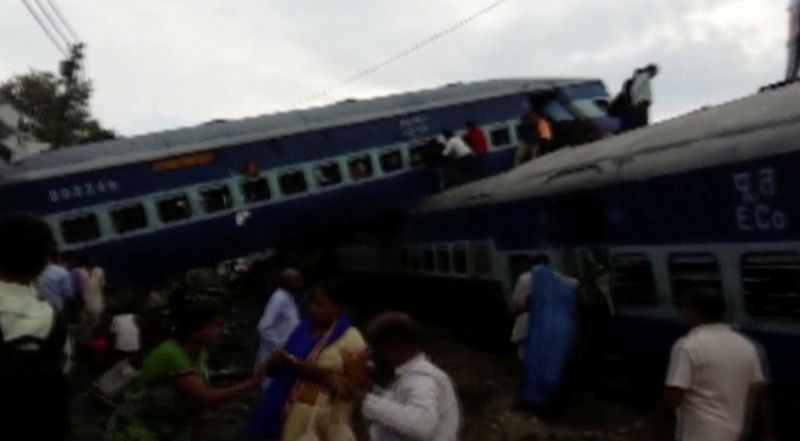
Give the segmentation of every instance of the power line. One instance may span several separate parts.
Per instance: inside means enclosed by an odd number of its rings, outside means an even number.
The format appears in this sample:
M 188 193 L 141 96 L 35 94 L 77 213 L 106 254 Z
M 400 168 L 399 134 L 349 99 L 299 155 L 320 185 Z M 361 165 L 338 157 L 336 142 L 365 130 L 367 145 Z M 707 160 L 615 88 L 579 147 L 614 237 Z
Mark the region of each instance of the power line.
M 73 43 L 68 36 L 67 36 L 62 32 L 61 27 L 53 18 L 46 8 L 42 5 L 41 0 L 34 0 L 39 9 L 44 17 L 49 22 L 51 26 L 67 46 L 68 47 L 72 47 Z
M 417 42 L 411 46 L 394 54 L 391 56 L 341 81 L 330 87 L 312 95 L 291 107 L 297 107 L 310 103 L 330 94 L 335 91 L 367 76 L 429 45 L 466 25 L 503 4 L 509 0 L 495 0 L 484 7 L 478 10 L 450 26 L 439 31 Z
M 27 0 L 22 0 L 22 1 L 26 8 L 36 21 L 40 27 L 62 55 L 67 56 L 68 52 L 63 48 L 56 38 L 42 21 L 41 19 L 28 2 Z
M 46 0 L 52 10 L 56 15 L 74 41 L 78 42 L 82 41 L 66 19 L 64 15 L 52 0 Z

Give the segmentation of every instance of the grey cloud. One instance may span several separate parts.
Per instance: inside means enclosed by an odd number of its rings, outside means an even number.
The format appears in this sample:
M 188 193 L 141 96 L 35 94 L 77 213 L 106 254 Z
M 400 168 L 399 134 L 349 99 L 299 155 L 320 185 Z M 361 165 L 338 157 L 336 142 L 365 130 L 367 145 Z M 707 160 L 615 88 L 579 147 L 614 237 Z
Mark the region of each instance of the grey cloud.
M 485 5 L 487 0 L 421 0 L 324 2 L 307 0 L 236 1 L 210 0 L 111 2 L 80 0 L 63 0 L 59 3 L 89 44 L 89 68 L 97 89 L 93 106 L 101 119 L 126 133 L 166 129 L 216 118 L 242 117 L 285 108 L 402 49 Z M 582 0 L 540 1 L 509 0 L 506 4 L 463 29 L 369 77 L 322 99 L 320 103 L 439 85 L 451 82 L 510 76 L 574 76 L 603 78 L 612 93 L 635 66 L 654 60 L 664 67 L 656 85 L 656 115 L 664 117 L 750 93 L 763 84 L 778 79 L 782 70 L 785 15 L 782 6 L 766 0 L 679 0 L 661 1 L 619 0 L 609 2 Z M 19 3 L 0 6 L 0 13 L 13 17 L 0 23 L 0 35 L 13 44 L 0 48 L 0 78 L 24 70 L 29 66 L 53 68 L 56 56 Z

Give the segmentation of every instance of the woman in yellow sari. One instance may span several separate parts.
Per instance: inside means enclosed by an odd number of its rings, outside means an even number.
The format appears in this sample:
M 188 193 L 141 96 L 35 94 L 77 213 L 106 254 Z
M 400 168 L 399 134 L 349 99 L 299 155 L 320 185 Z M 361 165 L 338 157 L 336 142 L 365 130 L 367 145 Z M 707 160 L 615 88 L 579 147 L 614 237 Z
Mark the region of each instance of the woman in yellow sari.
M 347 394 L 347 380 L 344 374 L 345 361 L 367 349 L 361 334 L 341 312 L 340 292 L 337 284 L 329 283 L 316 288 L 310 307 L 309 316 L 295 329 L 282 350 L 274 354 L 269 361 L 272 379 L 268 387 L 264 392 L 248 427 L 248 432 L 253 439 L 295 441 L 310 434 L 323 441 L 338 441 L 355 440 L 350 422 L 352 404 Z

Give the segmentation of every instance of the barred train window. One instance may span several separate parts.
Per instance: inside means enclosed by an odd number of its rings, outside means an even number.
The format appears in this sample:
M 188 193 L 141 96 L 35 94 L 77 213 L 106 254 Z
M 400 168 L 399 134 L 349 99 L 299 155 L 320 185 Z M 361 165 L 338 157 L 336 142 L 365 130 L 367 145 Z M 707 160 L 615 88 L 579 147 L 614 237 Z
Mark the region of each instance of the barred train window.
M 758 253 L 744 255 L 741 260 L 741 272 L 744 301 L 746 312 L 752 317 L 768 317 L 792 319 L 800 319 L 800 255 L 793 252 L 783 252 L 781 253 Z
M 391 150 L 393 151 L 386 152 L 380 155 L 379 159 L 380 161 L 382 171 L 386 173 L 396 171 L 403 168 L 403 163 L 402 154 L 400 150 Z
M 523 274 L 530 271 L 532 267 L 531 262 L 532 256 L 525 254 L 515 254 L 508 257 L 508 265 L 509 273 L 511 280 L 515 283 L 518 278 Z
M 410 260 L 410 271 L 419 271 L 421 267 L 420 250 L 417 248 L 409 248 Z
M 283 174 L 278 179 L 281 192 L 285 195 L 290 195 L 300 193 L 307 191 L 308 185 L 302 170 L 293 170 L 295 171 L 290 171 Z
M 487 276 L 492 273 L 492 252 L 491 243 L 485 241 L 483 242 L 471 243 L 470 250 L 472 256 L 474 275 Z
M 468 274 L 468 265 L 467 254 L 465 245 L 455 245 L 453 248 L 453 267 L 455 272 L 459 274 Z
M 436 255 L 437 265 L 437 270 L 442 273 L 450 273 L 452 265 L 451 266 L 450 252 L 447 247 L 441 247 L 437 249 Z
M 350 159 L 348 162 L 348 166 L 351 178 L 355 181 L 357 181 L 371 177 L 373 173 L 372 161 L 369 155 L 363 155 L 358 157 Z
M 116 208 L 111 210 L 110 214 L 112 222 L 117 233 L 122 234 L 128 232 L 146 228 L 148 224 L 143 204 L 137 204 Z
M 317 184 L 321 187 L 326 187 L 336 185 L 342 182 L 342 176 L 339 163 L 334 161 L 333 162 L 324 163 L 316 166 L 314 172 Z
M 425 247 L 423 251 L 423 271 L 430 272 L 434 271 L 434 253 L 431 247 Z
M 410 259 L 410 252 L 408 248 L 409 247 L 403 247 L 400 252 L 400 262 L 403 269 L 410 269 L 411 265 Z
M 271 198 L 271 192 L 268 181 L 264 178 L 259 178 L 257 179 L 249 179 L 243 182 L 241 186 L 244 197 L 245 203 L 252 203 L 264 200 L 267 200 Z
M 191 215 L 191 210 L 188 199 L 185 194 L 179 194 L 165 198 L 157 202 L 157 207 L 161 220 L 166 223 L 173 222 L 189 218 Z
M 511 144 L 511 139 L 510 130 L 506 127 L 503 127 L 494 129 L 490 132 L 490 137 L 492 146 L 497 147 L 505 146 Z
M 69 244 L 80 242 L 85 242 L 100 237 L 100 231 L 96 216 L 92 213 L 89 213 L 77 216 L 61 221 L 61 230 L 64 241 Z
M 669 257 L 668 264 L 669 268 L 673 301 L 676 307 L 681 308 L 684 304 L 684 298 L 686 290 L 697 288 L 711 288 L 720 291 L 722 290 L 720 271 L 718 263 L 713 255 L 709 253 L 687 253 L 685 254 L 674 254 Z
M 200 191 L 201 196 L 204 208 L 207 213 L 212 213 L 225 210 L 232 207 L 232 198 L 229 190 L 227 186 L 216 186 L 218 187 L 207 188 Z
M 645 254 L 631 253 L 614 255 L 611 262 L 612 272 L 612 289 L 614 299 L 622 306 L 632 305 L 637 306 L 645 306 L 656 305 L 658 301 L 656 291 L 654 277 L 651 263 Z

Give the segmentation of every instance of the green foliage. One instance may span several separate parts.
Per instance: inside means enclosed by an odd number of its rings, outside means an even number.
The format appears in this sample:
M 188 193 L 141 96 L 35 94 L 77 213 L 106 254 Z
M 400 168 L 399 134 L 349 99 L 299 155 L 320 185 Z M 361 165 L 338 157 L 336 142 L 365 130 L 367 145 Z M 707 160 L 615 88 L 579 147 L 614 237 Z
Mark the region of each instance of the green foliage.
M 38 140 L 49 143 L 55 148 L 77 145 L 117 137 L 113 131 L 102 127 L 98 121 L 91 116 L 89 102 L 92 91 L 91 83 L 84 81 L 76 81 L 71 84 L 50 72 L 40 71 L 32 71 L 29 73 L 16 76 L 0 85 L 0 97 L 12 105 L 24 116 L 27 125 L 26 129 Z

